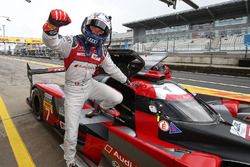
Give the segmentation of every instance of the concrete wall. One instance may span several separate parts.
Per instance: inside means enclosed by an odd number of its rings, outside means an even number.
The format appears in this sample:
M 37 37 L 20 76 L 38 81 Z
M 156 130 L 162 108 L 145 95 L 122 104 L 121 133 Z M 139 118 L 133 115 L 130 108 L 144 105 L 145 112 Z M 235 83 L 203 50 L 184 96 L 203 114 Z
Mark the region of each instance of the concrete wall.
M 239 59 L 243 58 L 245 56 L 243 55 L 237 55 L 219 54 L 180 54 L 169 54 L 169 55 L 164 61 L 164 62 L 169 63 L 176 63 L 199 64 L 203 64 L 222 65 L 227 65 L 238 66 L 239 64 Z

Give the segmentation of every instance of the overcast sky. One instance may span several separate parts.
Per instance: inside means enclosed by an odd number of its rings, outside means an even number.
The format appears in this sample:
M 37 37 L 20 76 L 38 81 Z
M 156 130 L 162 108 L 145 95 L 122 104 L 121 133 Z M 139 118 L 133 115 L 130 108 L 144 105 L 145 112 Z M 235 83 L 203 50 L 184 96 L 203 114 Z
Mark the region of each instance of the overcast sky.
M 73 22 L 69 25 L 60 29 L 60 33 L 63 35 L 74 35 L 80 33 L 80 27 L 84 18 L 93 12 L 103 12 L 107 14 L 112 16 L 113 30 L 117 32 L 126 32 L 127 28 L 121 25 L 126 23 L 154 17 L 162 15 L 169 14 L 191 9 L 193 9 L 180 0 L 177 1 L 177 9 L 175 10 L 169 7 L 161 1 L 157 0 L 30 0 L 33 2 L 29 3 L 24 0 L 1 0 L 1 5 L 0 16 L 9 16 L 11 18 L 11 22 L 6 21 L 3 17 L 0 18 L 0 36 L 4 35 L 3 34 L 3 25 L 5 25 L 5 35 L 11 37 L 29 37 L 40 38 L 42 33 L 42 26 L 49 16 L 49 12 L 53 9 L 61 9 L 66 11 L 69 15 L 72 21 Z M 201 7 L 218 3 L 229 1 L 230 0 L 192 0 Z

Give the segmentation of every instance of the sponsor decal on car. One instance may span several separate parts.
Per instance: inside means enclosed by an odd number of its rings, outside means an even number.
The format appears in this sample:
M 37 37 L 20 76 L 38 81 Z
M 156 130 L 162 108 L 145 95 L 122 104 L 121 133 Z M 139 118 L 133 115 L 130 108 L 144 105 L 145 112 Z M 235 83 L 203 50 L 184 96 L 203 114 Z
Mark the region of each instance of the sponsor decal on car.
M 43 103 L 43 107 L 45 112 L 47 112 L 46 120 L 48 121 L 51 113 L 52 115 L 53 113 L 53 108 L 51 103 L 46 100 L 44 100 Z
M 44 93 L 44 97 L 46 101 L 47 99 L 50 103 L 52 100 L 52 95 L 48 94 L 49 93 Z
M 45 111 L 50 112 L 52 111 L 52 107 L 51 103 L 45 100 L 43 102 L 43 107 Z
M 234 120 L 233 119 L 232 125 L 230 131 L 230 133 L 243 138 L 247 140 L 250 140 L 250 125 L 248 125 L 244 123 Z
M 137 167 L 139 166 L 134 163 L 134 162 L 129 159 L 116 149 L 111 146 L 107 144 L 104 148 L 104 151 L 110 155 L 113 160 L 112 162 L 112 166 L 115 167 L 120 167 L 118 166 L 125 167 Z
M 158 124 L 159 128 L 163 131 L 165 132 L 169 131 L 169 123 L 165 120 L 161 120 Z
M 170 122 L 169 134 L 175 134 L 182 133 L 182 132 L 174 123 Z

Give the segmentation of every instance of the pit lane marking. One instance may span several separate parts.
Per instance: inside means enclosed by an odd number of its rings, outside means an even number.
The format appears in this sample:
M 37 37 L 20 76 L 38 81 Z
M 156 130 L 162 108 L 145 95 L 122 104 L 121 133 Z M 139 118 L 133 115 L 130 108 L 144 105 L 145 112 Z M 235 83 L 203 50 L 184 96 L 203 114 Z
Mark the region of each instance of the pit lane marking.
M 64 67 L 60 65 L 52 64 L 48 63 L 40 62 L 29 60 L 20 59 L 11 57 L 12 58 L 8 57 L 0 56 L 0 58 L 10 60 L 14 60 L 22 62 L 30 63 L 40 65 L 54 67 Z
M 8 137 L 8 139 L 12 148 L 12 150 L 14 153 L 17 163 L 19 167 L 35 167 L 35 165 L 29 153 L 20 136 L 9 114 L 3 101 L 1 95 L 0 97 L 0 117 L 4 126 L 6 132 Z
M 186 81 L 198 82 L 202 83 L 206 83 L 218 85 L 229 86 L 239 88 L 243 88 L 250 89 L 250 87 L 249 86 L 245 86 L 239 85 L 229 84 L 217 82 L 205 81 L 192 79 L 184 78 L 178 78 L 174 77 L 172 78 Z

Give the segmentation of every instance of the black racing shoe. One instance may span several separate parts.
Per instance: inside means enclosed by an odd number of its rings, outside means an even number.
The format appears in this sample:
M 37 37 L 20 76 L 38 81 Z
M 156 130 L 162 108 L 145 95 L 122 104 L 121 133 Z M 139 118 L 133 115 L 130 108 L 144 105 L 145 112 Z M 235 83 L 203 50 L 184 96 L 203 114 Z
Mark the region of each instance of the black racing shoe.
M 101 109 L 100 111 L 99 107 L 96 109 L 91 111 L 84 115 L 86 116 L 84 117 L 91 118 L 94 116 L 100 115 L 101 113 Z

